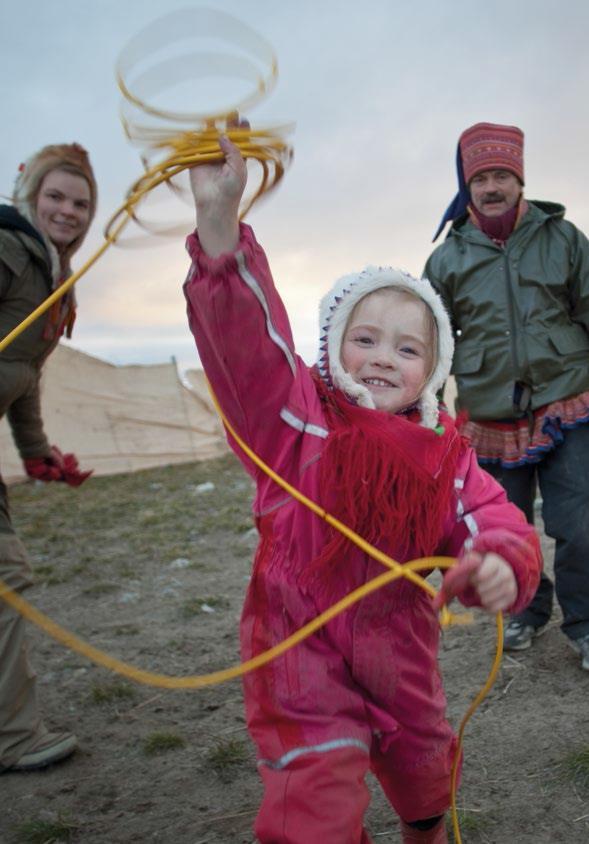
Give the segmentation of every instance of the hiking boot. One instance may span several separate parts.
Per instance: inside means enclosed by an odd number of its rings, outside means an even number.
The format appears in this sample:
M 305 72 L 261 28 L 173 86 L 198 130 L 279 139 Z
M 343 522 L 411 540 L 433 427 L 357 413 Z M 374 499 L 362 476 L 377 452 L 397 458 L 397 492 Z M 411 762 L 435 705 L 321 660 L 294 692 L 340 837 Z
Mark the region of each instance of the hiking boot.
M 68 733 L 46 733 L 36 745 L 21 757 L 18 761 L 8 768 L 9 771 L 31 771 L 44 768 L 70 756 L 77 749 L 77 740 L 74 734 Z
M 546 625 L 542 625 L 538 627 L 515 620 L 510 620 L 506 627 L 504 634 L 504 650 L 515 651 L 519 651 L 527 649 L 531 646 L 532 640 L 543 633 L 546 629 Z
M 589 634 L 588 634 L 578 639 L 569 641 L 574 650 L 581 655 L 581 668 L 584 670 L 589 671 Z

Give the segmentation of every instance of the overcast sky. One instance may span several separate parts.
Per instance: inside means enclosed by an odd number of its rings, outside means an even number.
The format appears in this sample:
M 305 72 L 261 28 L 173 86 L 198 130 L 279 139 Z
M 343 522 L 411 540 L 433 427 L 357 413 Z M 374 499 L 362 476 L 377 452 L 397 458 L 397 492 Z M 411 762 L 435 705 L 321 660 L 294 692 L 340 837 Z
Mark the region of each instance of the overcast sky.
M 336 277 L 369 264 L 392 264 L 419 275 L 430 250 L 432 235 L 456 188 L 454 158 L 458 134 L 478 120 L 516 124 L 525 131 L 526 196 L 565 203 L 570 220 L 589 232 L 588 172 L 589 122 L 587 117 L 589 9 L 587 0 L 324 0 L 209 0 L 208 4 L 147 0 L 1 0 L 0 51 L 3 85 L 3 125 L 0 155 L 0 194 L 10 195 L 18 164 L 45 143 L 79 141 L 89 150 L 99 185 L 99 209 L 91 232 L 75 260 L 75 269 L 101 245 L 103 227 L 141 171 L 139 152 L 124 137 L 119 118 L 120 97 L 114 77 L 115 62 L 127 42 L 146 26 L 172 10 L 203 5 L 236 15 L 271 43 L 278 59 L 279 79 L 272 94 L 248 114 L 253 127 L 293 123 L 294 160 L 279 188 L 247 216 L 268 254 L 277 284 L 287 303 L 299 351 L 308 362 L 314 361 L 317 338 L 317 301 Z M 112 248 L 77 285 L 79 311 L 72 346 L 115 363 L 163 362 L 175 355 L 182 370 L 198 363 L 187 327 L 181 285 L 188 267 L 182 236 L 137 248 Z M 184 85 L 173 102 L 188 111 L 204 108 L 195 82 L 194 101 Z M 189 232 L 193 225 L 192 209 L 178 201 L 169 211 Z M 242 95 L 243 83 L 234 81 L 236 99 Z

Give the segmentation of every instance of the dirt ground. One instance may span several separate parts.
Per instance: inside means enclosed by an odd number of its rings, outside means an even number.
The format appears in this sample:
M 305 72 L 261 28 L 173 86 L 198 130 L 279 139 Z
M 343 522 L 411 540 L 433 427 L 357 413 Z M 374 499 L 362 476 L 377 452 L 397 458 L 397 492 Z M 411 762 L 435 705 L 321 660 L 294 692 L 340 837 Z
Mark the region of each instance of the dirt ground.
M 237 626 L 255 538 L 249 513 L 250 483 L 232 455 L 219 460 L 89 481 L 77 491 L 57 485 L 24 484 L 11 489 L 13 519 L 35 566 L 37 585 L 26 595 L 40 610 L 97 647 L 143 669 L 174 675 L 202 674 L 237 663 Z M 252 844 L 251 829 L 261 791 L 252 748 L 245 729 L 239 680 L 196 691 L 170 691 L 139 685 L 101 668 L 31 627 L 32 651 L 46 720 L 53 728 L 74 730 L 81 748 L 70 760 L 39 773 L 4 773 L 0 778 L 0 842 L 38 844 L 62 840 L 86 844 L 157 842 L 178 844 Z M 504 657 L 498 682 L 466 728 L 464 777 L 459 799 L 464 844 L 583 844 L 589 841 L 589 679 L 559 630 L 557 610 L 548 630 L 526 654 Z M 448 629 L 441 653 L 451 721 L 457 725 L 486 678 L 494 654 L 495 626 L 491 617 L 478 614 L 473 625 Z M 397 820 L 371 779 L 372 800 L 366 825 L 375 843 L 399 841 Z

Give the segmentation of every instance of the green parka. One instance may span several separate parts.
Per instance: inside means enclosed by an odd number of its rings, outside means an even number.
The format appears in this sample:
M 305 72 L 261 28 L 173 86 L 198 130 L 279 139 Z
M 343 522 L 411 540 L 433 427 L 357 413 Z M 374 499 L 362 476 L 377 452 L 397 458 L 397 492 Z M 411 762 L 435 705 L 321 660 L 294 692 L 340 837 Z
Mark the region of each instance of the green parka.
M 513 419 L 551 402 L 573 396 L 589 389 L 589 241 L 573 224 L 564 219 L 565 207 L 554 203 L 530 201 L 527 211 L 502 249 L 465 217 L 454 223 L 445 242 L 433 251 L 423 272 L 442 297 L 452 320 L 456 343 L 452 372 L 456 378 L 459 409 L 466 409 L 473 420 Z
M 40 317 L 0 354 L 0 417 L 6 414 L 21 458 L 48 456 L 51 447 L 43 430 L 40 401 L 40 380 L 42 363 L 58 342 L 58 335 L 49 340 L 43 337 L 47 317 Z M 49 255 L 41 243 L 24 232 L 0 229 L 0 340 L 4 337 L 38 306 L 51 293 L 52 281 Z

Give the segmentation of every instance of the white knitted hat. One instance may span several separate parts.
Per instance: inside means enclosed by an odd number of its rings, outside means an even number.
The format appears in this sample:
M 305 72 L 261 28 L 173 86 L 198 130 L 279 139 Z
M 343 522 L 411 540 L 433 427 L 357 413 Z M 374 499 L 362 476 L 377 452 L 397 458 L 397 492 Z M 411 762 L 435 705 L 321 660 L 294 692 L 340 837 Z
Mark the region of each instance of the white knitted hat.
M 449 376 L 454 348 L 454 342 L 449 318 L 440 298 L 426 279 L 417 279 L 395 268 L 370 266 L 361 272 L 350 274 L 340 278 L 320 302 L 320 349 L 317 363 L 319 374 L 329 387 L 338 387 L 361 406 L 374 409 L 374 401 L 368 389 L 356 381 L 343 369 L 340 356 L 343 337 L 348 321 L 354 308 L 363 297 L 377 290 L 390 287 L 411 293 L 423 301 L 431 310 L 437 326 L 437 346 L 434 369 L 418 401 L 422 425 L 434 429 L 438 423 L 438 403 L 436 395 Z

